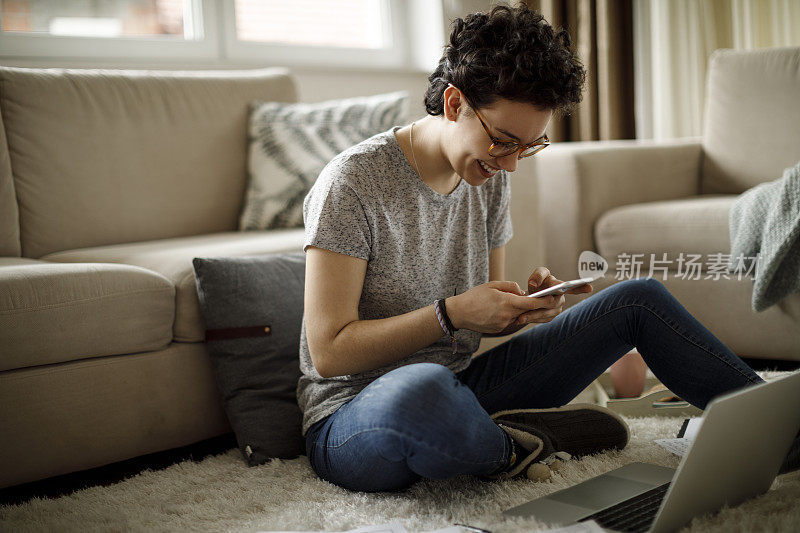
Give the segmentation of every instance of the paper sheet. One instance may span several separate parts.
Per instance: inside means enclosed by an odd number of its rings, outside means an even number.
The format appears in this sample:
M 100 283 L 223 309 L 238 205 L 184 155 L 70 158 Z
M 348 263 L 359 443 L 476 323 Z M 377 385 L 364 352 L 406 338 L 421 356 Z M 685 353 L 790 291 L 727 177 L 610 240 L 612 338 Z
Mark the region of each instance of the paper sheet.
M 653 442 L 666 449 L 670 452 L 680 457 L 684 457 L 688 451 L 691 444 L 692 440 L 684 438 L 679 438 L 675 439 L 658 439 Z
M 680 457 L 684 457 L 688 451 L 702 423 L 702 417 L 697 417 L 689 419 L 683 438 L 665 439 L 661 439 L 653 440 L 656 444 L 666 449 L 672 453 Z
M 687 439 L 692 440 L 694 439 L 702 423 L 703 419 L 704 418 L 698 417 L 690 419 L 685 433 L 683 438 Z

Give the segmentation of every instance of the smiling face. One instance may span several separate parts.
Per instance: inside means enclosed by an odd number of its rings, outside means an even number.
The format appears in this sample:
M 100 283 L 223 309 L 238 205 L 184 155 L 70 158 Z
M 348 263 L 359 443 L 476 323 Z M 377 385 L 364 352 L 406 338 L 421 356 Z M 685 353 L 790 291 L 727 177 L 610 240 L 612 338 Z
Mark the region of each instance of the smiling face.
M 445 143 L 445 155 L 453 169 L 457 174 L 471 185 L 480 186 L 490 179 L 501 169 L 512 172 L 517 168 L 519 151 L 500 157 L 494 157 L 488 153 L 492 140 L 482 125 L 480 119 L 470 107 L 463 94 L 456 88 L 452 86 L 445 91 L 445 104 L 444 115 L 448 122 L 449 131 Z M 515 141 L 521 144 L 530 143 L 542 137 L 552 116 L 552 110 L 543 110 L 528 103 L 499 99 L 492 104 L 479 109 L 479 113 L 494 137 L 506 141 Z

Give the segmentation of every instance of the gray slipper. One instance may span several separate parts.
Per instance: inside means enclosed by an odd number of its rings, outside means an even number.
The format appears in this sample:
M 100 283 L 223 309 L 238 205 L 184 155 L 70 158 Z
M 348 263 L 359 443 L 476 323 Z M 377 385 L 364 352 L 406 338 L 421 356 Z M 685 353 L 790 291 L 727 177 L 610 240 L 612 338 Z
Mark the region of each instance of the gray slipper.
M 629 441 L 630 433 L 627 425 L 619 415 L 608 409 L 592 404 L 571 404 L 557 408 L 505 410 L 490 416 L 511 438 L 514 448 L 509 466 L 502 472 L 485 476 L 489 479 L 505 479 L 523 477 L 539 481 L 549 479 L 551 470 L 556 470 L 562 465 L 561 461 L 614 449 L 623 449 Z

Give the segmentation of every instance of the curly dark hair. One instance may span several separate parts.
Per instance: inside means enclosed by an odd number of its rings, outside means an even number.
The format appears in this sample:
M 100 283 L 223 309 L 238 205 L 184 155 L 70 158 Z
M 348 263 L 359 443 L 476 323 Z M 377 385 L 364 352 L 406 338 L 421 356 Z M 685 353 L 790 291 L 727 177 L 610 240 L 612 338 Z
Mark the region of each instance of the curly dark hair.
M 581 100 L 586 73 L 582 63 L 571 47 L 572 42 L 568 32 L 562 29 L 556 31 L 545 21 L 543 16 L 524 5 L 514 7 L 495 5 L 489 13 L 474 13 L 454 20 L 449 40 L 437 67 L 429 77 L 429 85 L 424 98 L 427 113 L 434 116 L 443 114 L 443 92 L 451 83 L 463 92 L 473 106 L 480 108 L 490 105 L 499 98 L 530 103 L 541 109 L 553 110 L 556 115 L 568 115 Z

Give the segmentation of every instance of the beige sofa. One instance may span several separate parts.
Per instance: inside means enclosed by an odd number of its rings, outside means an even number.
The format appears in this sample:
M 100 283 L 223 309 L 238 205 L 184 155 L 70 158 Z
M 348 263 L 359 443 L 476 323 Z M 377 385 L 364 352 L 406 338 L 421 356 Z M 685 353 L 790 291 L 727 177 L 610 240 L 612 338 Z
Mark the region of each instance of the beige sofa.
M 94 467 L 211 438 L 230 431 L 211 372 L 191 261 L 193 257 L 258 254 L 302 250 L 303 228 L 264 232 L 237 232 L 246 179 L 246 124 L 249 101 L 296 101 L 295 79 L 285 70 L 198 72 L 149 72 L 0 68 L 0 389 L 0 488 Z M 516 237 L 508 247 L 509 279 L 526 280 L 540 250 L 531 246 L 535 225 L 525 201 L 512 205 Z M 520 195 L 533 195 L 532 166 L 514 176 Z M 505 339 L 489 337 L 481 350 Z
M 641 276 L 650 275 L 650 257 L 662 262 L 653 265 L 669 267 L 667 274 L 658 269 L 652 272 L 695 317 L 737 354 L 745 358 L 800 361 L 800 294 L 792 294 L 760 314 L 751 310 L 752 281 L 729 273 L 728 280 L 708 269 L 714 262 L 713 254 L 730 254 L 728 213 L 738 195 L 755 185 L 780 178 L 784 169 L 800 161 L 800 48 L 777 48 L 752 51 L 718 50 L 711 56 L 707 79 L 703 138 L 665 142 L 623 141 L 574 143 L 551 146 L 535 159 L 545 264 L 565 280 L 578 275 L 578 254 L 589 249 L 609 261 L 607 276 L 595 283 L 597 292 L 632 273 L 617 259 L 622 254 L 642 254 Z M 678 271 L 680 253 L 702 255 L 703 275 Z M 579 302 L 583 297 L 574 297 L 567 305 Z
M 277 69 L 196 73 L 97 71 L 0 68 L 0 343 L 0 488 L 193 443 L 230 431 L 211 373 L 190 259 L 197 256 L 252 254 L 302 249 L 303 229 L 246 233 L 237 231 L 246 178 L 246 121 L 250 100 L 295 101 L 295 84 L 286 71 Z

